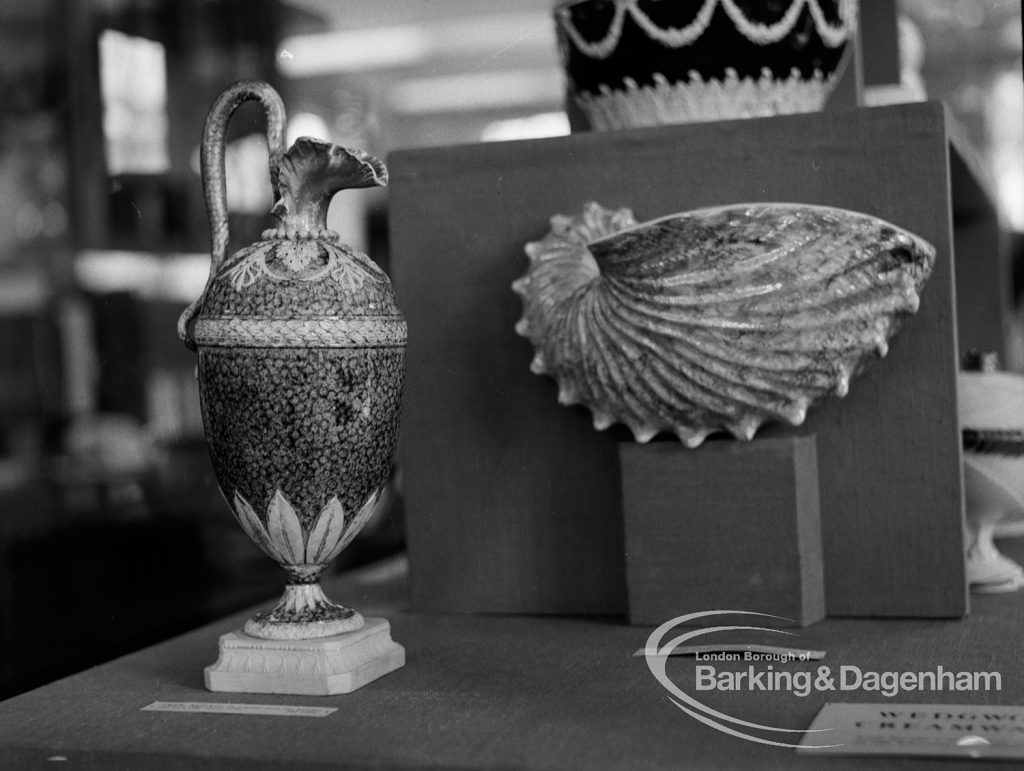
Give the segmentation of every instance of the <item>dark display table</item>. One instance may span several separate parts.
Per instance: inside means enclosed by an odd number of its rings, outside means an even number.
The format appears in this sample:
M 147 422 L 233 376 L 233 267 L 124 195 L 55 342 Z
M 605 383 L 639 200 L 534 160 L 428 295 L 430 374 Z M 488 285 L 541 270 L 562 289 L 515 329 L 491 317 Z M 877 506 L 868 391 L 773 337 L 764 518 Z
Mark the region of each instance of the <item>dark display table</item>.
M 336 579 L 330 595 L 391 619 L 395 639 L 407 646 L 408 666 L 349 696 L 311 697 L 210 693 L 203 686 L 202 670 L 216 658 L 217 636 L 242 624 L 244 613 L 0 703 L 0 768 L 38 767 L 48 759 L 66 758 L 68 768 L 326 768 L 524 768 L 528 769 L 829 768 L 945 768 L 960 764 L 942 760 L 810 757 L 737 739 L 697 722 L 673 706 L 635 650 L 644 645 L 650 630 L 609 618 L 571 618 L 407 613 L 404 574 L 392 564 Z M 733 716 L 781 727 L 806 728 L 825 700 L 1013 704 L 1024 703 L 1024 679 L 1017 642 L 1024 627 L 1024 595 L 976 597 L 971 616 L 961 621 L 827 620 L 802 631 L 798 638 L 762 637 L 760 641 L 823 649 L 830 665 L 853 664 L 864 670 L 927 670 L 936 668 L 1001 672 L 1003 690 L 993 693 L 912 693 L 888 700 L 876 693 L 710 693 L 698 694 L 704 703 Z M 325 718 L 140 711 L 155 701 L 338 707 Z M 674 681 L 693 694 L 693 658 L 673 658 L 668 669 Z M 742 632 L 731 640 L 757 640 L 756 635 Z

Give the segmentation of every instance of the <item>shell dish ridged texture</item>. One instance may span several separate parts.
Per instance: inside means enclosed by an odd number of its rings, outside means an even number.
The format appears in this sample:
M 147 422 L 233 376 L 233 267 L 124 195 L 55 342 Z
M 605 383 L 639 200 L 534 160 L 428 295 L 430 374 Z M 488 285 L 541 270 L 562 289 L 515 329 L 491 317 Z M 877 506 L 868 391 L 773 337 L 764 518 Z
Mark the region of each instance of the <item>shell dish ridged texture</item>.
M 749 441 L 766 420 L 801 425 L 810 405 L 830 394 L 846 395 L 850 380 L 873 358 L 883 356 L 902 316 L 917 311 L 920 292 L 934 264 L 935 249 L 921 239 L 886 222 L 864 214 L 822 207 L 779 204 L 738 205 L 680 213 L 637 225 L 629 209 L 609 210 L 590 202 L 581 216 L 554 216 L 549 235 L 528 245 L 529 271 L 512 286 L 524 301 L 524 314 L 515 329 L 535 345 L 532 372 L 554 376 L 559 386 L 559 403 L 589 406 L 598 431 L 620 421 L 631 429 L 637 441 L 646 442 L 659 433 L 672 432 L 691 448 L 700 445 L 708 434 L 724 430 Z

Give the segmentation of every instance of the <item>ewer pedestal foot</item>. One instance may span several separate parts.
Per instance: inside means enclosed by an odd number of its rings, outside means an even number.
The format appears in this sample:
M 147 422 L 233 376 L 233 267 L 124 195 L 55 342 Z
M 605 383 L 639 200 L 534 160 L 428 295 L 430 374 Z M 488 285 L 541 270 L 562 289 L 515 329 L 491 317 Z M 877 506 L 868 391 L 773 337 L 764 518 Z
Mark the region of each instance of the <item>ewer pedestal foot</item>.
M 216 663 L 205 669 L 205 684 L 210 691 L 278 694 L 329 695 L 349 693 L 405 665 L 405 648 L 391 639 L 389 621 L 379 618 L 366 618 L 360 629 L 329 637 L 287 640 L 254 638 L 240 630 L 223 635 L 219 642 L 219 657 Z
M 364 618 L 356 611 L 327 599 L 319 583 L 314 582 L 320 571 L 318 566 L 311 583 L 287 584 L 283 595 L 271 609 L 260 613 L 247 621 L 243 629 L 244 633 L 255 638 L 275 640 L 296 640 L 325 638 L 357 630 L 364 625 Z M 287 567 L 286 572 L 295 573 L 299 568 Z

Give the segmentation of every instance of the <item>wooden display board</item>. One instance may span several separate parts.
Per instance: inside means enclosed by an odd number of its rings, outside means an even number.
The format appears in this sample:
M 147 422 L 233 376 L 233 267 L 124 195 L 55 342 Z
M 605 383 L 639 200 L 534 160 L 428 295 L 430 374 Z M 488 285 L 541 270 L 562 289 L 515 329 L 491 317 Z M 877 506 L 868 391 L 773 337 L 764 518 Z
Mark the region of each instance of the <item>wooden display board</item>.
M 587 409 L 558 406 L 554 381 L 530 374 L 531 346 L 512 329 L 522 310 L 509 285 L 527 268 L 522 245 L 545 235 L 551 214 L 580 212 L 586 201 L 632 208 L 639 221 L 704 206 L 766 201 L 829 205 L 872 214 L 909 229 L 937 246 L 938 258 L 919 310 L 892 341 L 889 356 L 853 382 L 849 396 L 820 404 L 800 429 L 770 427 L 761 436 L 817 435 L 827 606 L 829 615 L 956 617 L 967 611 L 963 558 L 961 457 L 956 408 L 956 315 L 953 280 L 948 117 L 941 104 L 928 103 L 762 119 L 676 126 L 550 139 L 395 152 L 389 160 L 393 280 L 410 327 L 407 391 L 400 458 L 405 474 L 413 601 L 418 610 L 549 613 L 622 613 L 626 611 L 623 528 L 617 446 L 625 431 L 595 432 Z

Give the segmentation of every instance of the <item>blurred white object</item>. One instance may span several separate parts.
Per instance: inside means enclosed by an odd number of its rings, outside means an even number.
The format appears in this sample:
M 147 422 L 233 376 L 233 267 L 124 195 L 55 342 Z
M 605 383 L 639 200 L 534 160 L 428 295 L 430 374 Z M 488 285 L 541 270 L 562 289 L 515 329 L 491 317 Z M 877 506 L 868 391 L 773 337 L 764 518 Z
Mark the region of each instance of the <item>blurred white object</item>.
M 74 261 L 75 279 L 80 287 L 93 293 L 132 292 L 146 299 L 176 302 L 188 302 L 202 291 L 209 273 L 209 256 L 203 253 L 163 253 L 102 249 L 88 249 L 77 252 Z
M 1005 592 L 1024 588 L 1024 568 L 1000 553 L 994 542 L 995 535 L 1004 535 L 1024 524 L 1024 376 L 994 370 L 994 359 L 984 359 L 981 371 L 959 374 L 959 411 L 964 443 L 964 476 L 968 530 L 967 577 L 975 592 Z
M 900 79 L 898 83 L 868 86 L 864 87 L 864 101 L 866 106 L 880 106 L 924 101 L 928 98 L 922 74 L 925 56 L 925 45 L 923 35 L 914 22 L 908 16 L 902 15 L 898 17 L 898 41 L 900 65 Z

